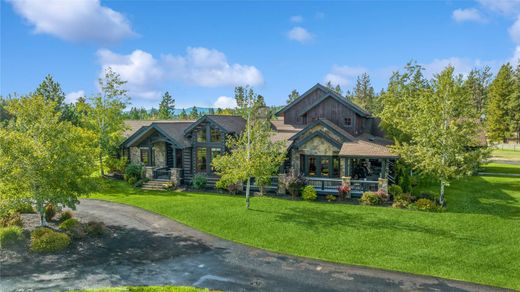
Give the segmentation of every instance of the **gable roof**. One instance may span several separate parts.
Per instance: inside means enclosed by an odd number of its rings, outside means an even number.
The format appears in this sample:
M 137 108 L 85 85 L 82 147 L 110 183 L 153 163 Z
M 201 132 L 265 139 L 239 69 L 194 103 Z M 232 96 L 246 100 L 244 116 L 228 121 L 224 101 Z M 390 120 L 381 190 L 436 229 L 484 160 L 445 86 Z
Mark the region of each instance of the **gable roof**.
M 356 113 L 364 117 L 371 117 L 370 113 L 355 104 L 346 98 L 342 96 L 336 92 L 318 83 L 283 108 L 276 113 L 276 115 L 283 113 L 307 97 L 311 93 L 318 89 L 323 90 L 326 94 L 310 106 L 305 109 L 304 113 L 308 111 L 320 103 L 327 98 L 332 98 L 336 100 L 340 103 L 354 111 Z
M 200 118 L 184 130 L 184 135 L 190 132 L 203 122 L 208 121 L 213 124 L 214 124 L 223 130 L 228 133 L 235 133 L 240 134 L 244 130 L 246 125 L 246 121 L 240 116 L 235 116 L 213 115 L 205 115 Z
M 387 158 L 398 158 L 399 156 L 391 151 L 391 149 L 385 146 L 361 140 L 356 141 L 343 143 L 343 144 L 339 153 L 340 156 L 349 157 L 364 157 Z
M 147 126 L 143 126 L 136 131 L 125 140 L 121 145 L 125 147 L 129 147 L 150 133 L 150 131 L 156 131 L 166 138 L 169 142 L 180 148 L 185 148 L 191 146 L 190 141 L 184 137 L 184 130 L 188 127 L 194 122 L 190 121 L 163 121 L 161 122 L 152 122 Z
M 357 139 L 356 138 L 332 122 L 326 119 L 321 118 L 317 120 L 308 125 L 304 128 L 289 138 L 289 140 L 294 140 L 300 137 L 306 133 L 309 130 L 313 128 L 317 125 L 321 125 L 326 128 L 327 128 L 332 132 L 346 140 L 354 141 Z

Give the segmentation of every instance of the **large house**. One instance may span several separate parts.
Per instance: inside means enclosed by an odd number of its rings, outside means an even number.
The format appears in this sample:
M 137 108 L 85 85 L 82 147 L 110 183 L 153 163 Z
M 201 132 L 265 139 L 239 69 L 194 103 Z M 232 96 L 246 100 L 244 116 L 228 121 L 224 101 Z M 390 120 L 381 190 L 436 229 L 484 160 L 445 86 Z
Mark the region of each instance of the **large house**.
M 285 173 L 291 168 L 301 173 L 322 193 L 335 191 L 342 178 L 347 177 L 352 180 L 353 193 L 377 189 L 379 179 L 393 179 L 393 163 L 398 157 L 389 150 L 390 141 L 384 139 L 377 120 L 366 111 L 335 92 L 318 83 L 278 112 L 277 119 L 270 121 L 274 132 L 273 141 L 285 141 L 287 148 L 287 160 L 280 172 Z M 212 184 L 219 178 L 214 174 L 211 164 L 212 159 L 226 151 L 225 140 L 230 135 L 240 135 L 245 128 L 246 122 L 242 117 L 236 116 L 206 115 L 195 121 L 127 121 L 128 130 L 126 134 L 127 138 L 122 144 L 123 152 L 131 162 L 145 165 L 146 176 L 153 179 L 171 179 L 178 183 L 189 184 L 196 173 L 205 173 Z

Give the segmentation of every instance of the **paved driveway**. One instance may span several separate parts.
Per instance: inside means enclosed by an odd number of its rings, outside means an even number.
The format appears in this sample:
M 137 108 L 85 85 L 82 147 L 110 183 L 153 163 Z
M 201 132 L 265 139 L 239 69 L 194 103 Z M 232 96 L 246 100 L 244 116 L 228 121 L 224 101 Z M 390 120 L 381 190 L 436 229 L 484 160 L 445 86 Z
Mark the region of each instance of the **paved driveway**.
M 67 261 L 51 256 L 28 260 L 30 264 L 20 264 L 15 268 L 4 265 L 0 271 L 0 291 L 35 289 L 36 290 L 56 290 L 128 285 L 190 285 L 228 291 L 416 291 L 420 290 L 461 291 L 495 291 L 499 289 L 467 283 L 368 268 L 334 264 L 273 253 L 237 244 L 205 234 L 163 217 L 134 207 L 95 200 L 82 200 L 75 215 L 83 220 L 100 220 L 117 230 L 110 242 L 69 255 Z

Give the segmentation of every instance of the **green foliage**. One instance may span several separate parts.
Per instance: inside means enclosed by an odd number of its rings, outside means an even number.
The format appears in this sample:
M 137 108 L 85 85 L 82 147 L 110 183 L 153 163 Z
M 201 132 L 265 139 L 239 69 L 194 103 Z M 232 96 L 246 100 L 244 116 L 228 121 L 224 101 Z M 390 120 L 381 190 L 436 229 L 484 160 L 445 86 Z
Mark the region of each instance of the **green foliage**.
M 207 183 L 207 175 L 206 175 L 202 173 L 198 173 L 194 175 L 192 182 L 193 187 L 198 190 L 203 189 L 206 187 Z
M 299 92 L 295 89 L 294 88 L 288 96 L 287 102 L 286 103 L 288 104 L 295 100 L 300 96 Z
M 303 200 L 309 201 L 313 201 L 317 199 L 317 193 L 313 186 L 312 185 L 308 185 L 303 188 L 302 196 Z
M 486 116 L 487 132 L 487 138 L 492 141 L 503 142 L 508 138 L 510 121 L 510 117 L 508 111 L 508 105 L 510 97 L 513 96 L 515 88 L 515 82 L 513 68 L 508 62 L 507 64 L 502 65 L 496 77 L 491 84 L 489 88 L 489 99 Z
M 420 211 L 437 212 L 442 210 L 442 207 L 437 205 L 434 201 L 428 199 L 422 198 L 420 199 L 419 199 L 414 203 L 409 206 L 409 208 L 418 210 Z
M 68 247 L 70 243 L 70 237 L 66 234 L 54 231 L 48 228 L 36 228 L 31 234 L 31 246 L 30 244 L 31 251 L 39 253 L 52 253 L 57 252 L 63 250 Z
M 57 213 L 57 211 L 56 207 L 52 204 L 47 204 L 45 207 L 44 214 L 45 220 L 48 222 L 52 220 L 56 215 Z
M 364 192 L 362 196 L 359 200 L 361 204 L 366 205 L 379 205 L 382 203 L 380 197 L 374 192 Z
M 356 86 L 355 84 L 353 95 L 353 101 L 360 106 L 371 113 L 377 113 L 379 107 L 377 103 L 377 97 L 371 84 L 370 78 L 367 73 L 363 73 L 362 75 L 357 77 Z
M 478 115 L 474 109 L 473 102 L 463 84 L 463 76 L 454 74 L 454 68 L 450 66 L 437 75 L 429 82 L 422 75 L 420 65 L 408 64 L 404 75 L 397 72 L 392 76 L 386 93 L 381 97 L 383 109 L 379 115 L 388 134 L 396 140 L 395 151 L 416 170 L 441 182 L 441 190 L 440 201 L 443 202 L 444 188 L 450 181 L 472 174 L 476 165 L 486 157 L 486 152 L 480 148 L 480 134 L 482 130 Z M 401 185 L 405 192 L 409 191 L 405 186 Z
M 332 202 L 337 200 L 337 197 L 334 195 L 328 195 L 325 197 L 328 202 Z
M 8 211 L 3 213 L 0 217 L 0 227 L 18 226 L 22 227 L 23 223 L 21 218 L 20 213 L 10 210 Z
M 142 187 L 144 182 L 142 181 L 144 180 L 140 180 L 136 181 L 133 185 L 133 187 L 138 188 Z
M 134 185 L 137 180 L 141 179 L 143 170 L 141 165 L 139 164 L 128 164 L 125 169 L 125 180 L 127 180 L 130 185 Z M 131 179 L 133 179 L 132 181 L 131 183 Z
M 125 286 L 123 287 L 99 288 L 82 290 L 78 291 L 72 291 L 75 292 L 209 292 L 213 291 L 206 288 L 202 288 L 181 286 Z
M 128 159 L 127 157 L 123 157 L 119 158 L 111 156 L 108 156 L 105 160 L 105 164 L 109 171 L 109 172 L 114 173 L 124 173 L 125 169 L 128 164 Z
M 87 234 L 91 236 L 98 237 L 103 236 L 107 231 L 107 229 L 104 223 L 103 222 L 93 221 L 89 221 L 87 224 L 86 228 Z
M 68 122 L 61 120 L 60 113 L 54 111 L 56 103 L 51 100 L 44 100 L 43 96 L 33 95 L 8 101 L 7 109 L 14 119 L 5 127 L 0 127 L 0 172 L 2 176 L 0 183 L 0 201 L 9 202 L 25 201 L 34 203 L 38 212 L 43 216 L 45 206 L 50 203 L 59 206 L 67 206 L 73 208 L 78 201 L 78 197 L 87 193 L 92 189 L 93 151 L 91 133 Z
M 400 196 L 403 192 L 402 188 L 398 185 L 391 185 L 388 190 L 388 191 L 392 196 L 397 197 L 395 196 Z
M 14 208 L 14 211 L 23 214 L 29 214 L 36 213 L 36 212 L 32 204 L 31 203 L 27 203 L 21 202 L 22 203 L 17 203 Z
M 421 191 L 417 197 L 419 199 L 427 199 L 433 201 L 437 200 L 436 199 L 436 195 L 432 192 L 430 191 Z
M 69 235 L 74 239 L 79 239 L 85 237 L 85 231 L 82 225 L 78 220 L 74 218 L 71 218 L 66 220 L 59 225 L 59 229 L 65 232 Z
M 73 218 L 73 215 L 71 211 L 64 211 L 60 213 L 58 218 L 58 222 L 63 222 L 69 219 Z
M 0 227 L 0 249 L 3 248 L 15 245 L 17 243 L 23 239 L 23 231 L 21 227 L 17 226 L 12 226 L 8 227 Z
M 482 69 L 475 69 L 471 70 L 464 82 L 464 88 L 468 91 L 471 98 L 474 104 L 474 109 L 477 114 L 481 115 L 486 113 L 486 108 L 488 100 L 488 94 L 489 84 L 491 80 L 492 76 L 491 69 L 489 66 L 486 66 Z
M 159 110 L 157 116 L 158 119 L 166 120 L 174 118 L 173 117 L 173 115 L 175 107 L 175 100 L 170 94 L 167 90 L 162 97 L 162 99 L 159 106 Z
M 127 182 L 131 185 L 135 187 L 138 181 L 135 177 L 129 177 L 127 180 Z M 141 187 L 142 185 L 142 180 L 141 182 Z

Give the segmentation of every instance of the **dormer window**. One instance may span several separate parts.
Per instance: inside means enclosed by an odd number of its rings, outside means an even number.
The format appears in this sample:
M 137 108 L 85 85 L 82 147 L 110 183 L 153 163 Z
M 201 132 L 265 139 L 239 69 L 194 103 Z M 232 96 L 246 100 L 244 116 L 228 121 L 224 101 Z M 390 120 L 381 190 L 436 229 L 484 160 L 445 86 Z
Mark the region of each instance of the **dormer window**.
M 351 117 L 348 117 L 344 118 L 345 127 L 346 126 L 348 127 L 352 126 L 352 119 Z

